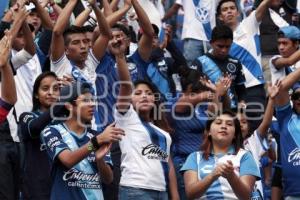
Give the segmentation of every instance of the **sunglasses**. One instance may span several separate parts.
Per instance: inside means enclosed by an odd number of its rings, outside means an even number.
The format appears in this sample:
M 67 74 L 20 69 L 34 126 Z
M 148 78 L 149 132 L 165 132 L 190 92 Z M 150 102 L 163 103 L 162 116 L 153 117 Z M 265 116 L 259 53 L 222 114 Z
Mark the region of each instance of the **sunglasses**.
M 292 94 L 291 97 L 292 100 L 300 100 L 300 92 L 296 92 Z

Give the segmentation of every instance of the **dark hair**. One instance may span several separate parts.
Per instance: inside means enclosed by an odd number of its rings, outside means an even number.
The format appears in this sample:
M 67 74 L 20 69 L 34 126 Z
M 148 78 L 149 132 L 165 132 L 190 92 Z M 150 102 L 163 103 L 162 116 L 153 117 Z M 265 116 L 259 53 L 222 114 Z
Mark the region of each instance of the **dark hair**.
M 232 29 L 225 25 L 219 25 L 217 26 L 212 30 L 211 41 L 212 42 L 218 40 L 225 39 L 229 39 L 233 40 L 233 34 Z
M 187 91 L 188 88 L 191 84 L 192 90 L 191 92 L 198 92 L 210 90 L 208 88 L 199 81 L 201 77 L 201 75 L 199 71 L 194 69 L 188 68 L 183 68 L 185 67 L 181 68 L 179 75 L 180 75 L 180 80 L 183 92 Z
M 229 2 L 233 2 L 238 10 L 238 6 L 235 0 L 221 0 L 218 5 L 217 8 L 217 15 L 218 17 L 221 13 L 221 6 L 225 3 Z
M 138 80 L 133 83 L 135 88 L 139 85 L 143 84 L 147 85 L 154 94 L 155 95 L 159 95 L 158 96 L 158 97 L 156 96 L 155 99 L 154 103 L 155 105 L 159 110 L 158 110 L 155 112 L 154 108 L 151 112 L 150 117 L 153 121 L 155 125 L 164 130 L 167 132 L 172 133 L 173 131 L 168 122 L 166 116 L 160 109 L 164 108 L 160 105 L 162 103 L 161 98 L 161 94 L 155 85 L 149 81 L 145 80 Z
M 48 77 L 52 77 L 57 78 L 57 76 L 54 72 L 48 71 L 46 72 L 45 72 L 39 75 L 36 79 L 34 83 L 33 88 L 32 100 L 33 106 L 32 111 L 35 111 L 39 109 L 40 107 L 40 102 L 38 98 L 35 97 L 38 95 L 38 91 L 41 83 L 43 79 L 47 78 Z
M 131 37 L 129 36 L 131 35 L 129 29 L 124 25 L 120 23 L 115 23 L 117 24 L 113 25 L 111 29 L 114 30 L 112 29 L 116 29 L 123 32 L 127 37 Z
M 85 29 L 85 32 L 94 32 L 94 29 L 97 27 L 90 25 L 86 25 L 81 28 Z
M 70 41 L 71 41 L 69 37 L 67 37 L 73 34 L 76 34 L 83 33 L 83 34 L 87 32 L 88 32 L 86 28 L 87 27 L 80 27 L 72 25 L 73 26 L 71 26 L 65 30 L 63 34 L 65 46 L 69 45 Z
M 204 136 L 204 139 L 200 149 L 203 151 L 204 158 L 207 160 L 208 160 L 209 156 L 211 153 L 213 147 L 212 146 L 212 140 L 210 135 L 209 134 L 211 127 L 212 124 L 216 119 L 218 117 L 221 115 L 228 115 L 232 117 L 234 122 L 235 130 L 235 137 L 232 142 L 233 146 L 234 146 L 235 152 L 234 154 L 237 154 L 239 150 L 239 149 L 243 147 L 243 139 L 240 124 L 236 116 L 236 114 L 229 110 L 225 110 L 222 112 L 218 112 L 218 114 L 214 117 L 209 119 L 206 124 Z
M 254 131 L 250 130 L 251 129 L 249 119 L 248 121 L 247 115 L 246 108 L 241 108 L 243 107 L 237 109 L 237 116 L 239 115 L 246 118 L 247 123 L 248 127 L 248 131 L 247 136 L 246 134 L 243 138 L 244 140 L 250 137 Z M 267 98 L 267 103 L 269 100 L 269 98 Z

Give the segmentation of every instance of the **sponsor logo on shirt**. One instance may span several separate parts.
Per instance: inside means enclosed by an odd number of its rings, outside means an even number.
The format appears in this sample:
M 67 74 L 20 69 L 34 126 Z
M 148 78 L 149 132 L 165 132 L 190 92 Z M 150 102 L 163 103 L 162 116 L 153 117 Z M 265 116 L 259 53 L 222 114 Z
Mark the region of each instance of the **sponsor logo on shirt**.
M 288 162 L 293 164 L 293 166 L 299 166 L 300 164 L 300 148 L 295 148 L 294 150 L 289 153 L 288 158 Z
M 76 169 L 73 168 L 65 172 L 64 173 L 63 178 L 62 176 L 63 181 L 66 181 L 69 187 L 77 187 L 87 189 L 101 189 L 100 182 L 100 178 L 98 174 L 98 173 L 91 174 L 87 174 Z
M 40 151 L 45 151 L 46 149 L 46 143 L 45 145 L 44 143 L 40 145 Z
M 51 151 L 54 151 L 54 148 L 60 145 L 61 145 L 61 143 L 59 139 L 57 139 L 59 138 L 55 136 L 55 137 L 50 138 L 48 142 L 47 143 L 48 148 L 49 147 Z
M 210 19 L 209 11 L 203 6 L 199 3 L 197 6 L 196 4 L 195 12 L 196 18 L 202 23 L 209 23 Z
M 154 144 L 151 144 L 147 145 L 147 146 L 143 148 L 142 153 L 143 156 L 147 156 L 148 159 L 152 159 L 161 160 L 167 161 L 168 156 L 167 152 L 166 152 L 163 150 L 158 146 Z

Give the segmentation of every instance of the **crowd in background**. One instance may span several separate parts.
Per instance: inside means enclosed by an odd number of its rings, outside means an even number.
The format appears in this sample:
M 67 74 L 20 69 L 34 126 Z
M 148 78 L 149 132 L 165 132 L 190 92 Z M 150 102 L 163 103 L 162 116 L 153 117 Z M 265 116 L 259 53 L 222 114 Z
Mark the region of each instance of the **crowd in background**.
M 0 125 L 0 199 L 25 200 L 70 199 L 171 200 L 200 199 L 252 199 L 293 200 L 300 199 L 300 92 L 300 0 L 294 0 L 2 0 L 0 7 L 0 72 L 1 76 Z

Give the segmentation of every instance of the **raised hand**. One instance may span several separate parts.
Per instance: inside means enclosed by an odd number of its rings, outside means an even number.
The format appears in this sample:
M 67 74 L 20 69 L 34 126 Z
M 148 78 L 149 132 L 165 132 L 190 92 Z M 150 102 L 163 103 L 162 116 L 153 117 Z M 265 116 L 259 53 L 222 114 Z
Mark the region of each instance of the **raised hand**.
M 165 35 L 167 38 L 168 44 L 172 39 L 172 28 L 173 30 L 172 25 L 168 24 L 167 23 L 164 29 L 165 31 Z
M 281 85 L 282 81 L 280 80 L 276 80 L 275 84 L 273 85 L 270 83 L 268 83 L 268 87 L 267 90 L 268 88 L 268 93 L 270 98 L 273 99 L 278 95 Z
M 225 95 L 230 87 L 232 82 L 232 78 L 230 74 L 225 74 L 224 76 L 220 78 L 216 84 L 216 90 L 220 96 L 221 96 Z
M 65 86 L 69 85 L 73 82 L 75 81 L 73 77 L 69 75 L 63 75 L 63 77 L 59 78 L 58 79 L 57 77 L 58 83 L 60 87 L 61 88 Z
M 5 32 L 5 36 L 1 39 L 0 44 L 0 68 L 1 68 L 7 65 L 9 54 L 10 54 L 11 46 L 11 36 L 10 32 L 6 30 Z
M 130 7 L 132 6 L 132 4 L 131 0 L 124 0 L 124 5 L 126 5 Z
M 102 145 L 104 143 L 110 143 L 120 141 L 125 134 L 124 130 L 115 127 L 115 123 L 113 123 L 106 127 L 106 128 L 102 133 L 97 136 L 97 139 L 98 143 Z
M 92 7 L 92 8 L 97 6 L 97 4 L 96 0 L 88 0 L 89 5 Z
M 211 90 L 211 91 L 216 92 L 216 85 L 211 82 L 206 76 L 201 76 L 199 81 L 205 86 Z
M 27 2 L 23 1 L 21 1 L 17 3 L 12 7 L 13 15 L 13 20 L 16 21 L 21 21 L 23 22 L 29 14 L 30 13 L 26 10 L 25 3 Z

